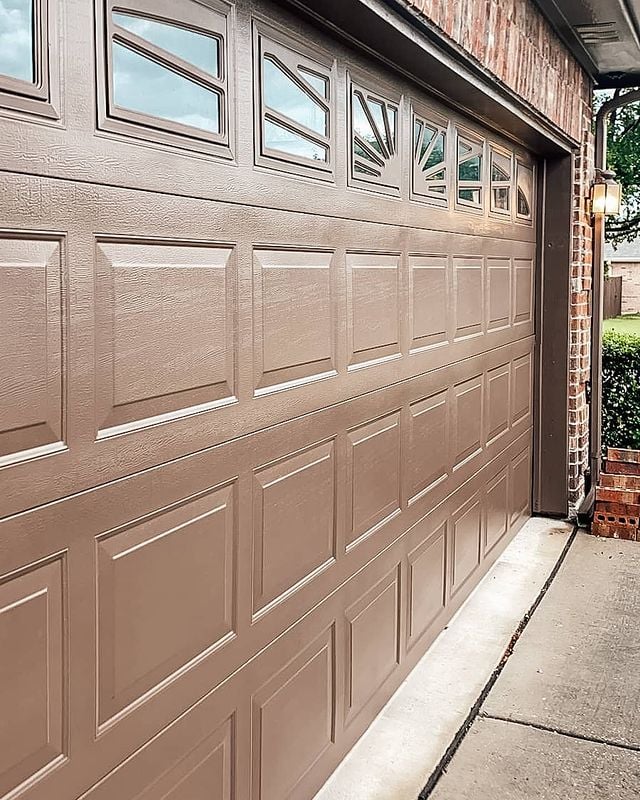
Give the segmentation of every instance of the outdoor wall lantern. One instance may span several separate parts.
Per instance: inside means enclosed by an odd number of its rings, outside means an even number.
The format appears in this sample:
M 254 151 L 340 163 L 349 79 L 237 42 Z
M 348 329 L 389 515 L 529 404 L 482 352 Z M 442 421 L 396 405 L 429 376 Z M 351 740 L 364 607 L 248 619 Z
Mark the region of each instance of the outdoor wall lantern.
M 591 189 L 591 209 L 593 214 L 601 214 L 607 216 L 619 215 L 621 208 L 621 185 L 615 181 L 615 173 L 607 170 L 598 170 L 595 181 Z

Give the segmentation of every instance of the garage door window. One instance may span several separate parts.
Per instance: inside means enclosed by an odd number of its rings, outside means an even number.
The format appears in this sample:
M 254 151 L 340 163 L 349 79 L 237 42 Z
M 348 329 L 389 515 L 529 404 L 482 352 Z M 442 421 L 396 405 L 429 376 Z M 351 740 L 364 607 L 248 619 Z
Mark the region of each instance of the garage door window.
M 351 110 L 352 182 L 377 185 L 396 192 L 399 190 L 399 175 L 397 151 L 398 133 L 398 105 L 355 85 L 351 86 Z
M 179 21 L 160 16 L 164 3 L 152 3 L 148 0 L 137 0 L 136 4 L 126 8 L 110 6 L 107 24 L 110 43 L 108 58 L 108 118 L 130 123 L 128 132 L 136 135 L 136 130 L 142 127 L 152 130 L 161 141 L 205 140 L 214 143 L 225 143 L 228 139 L 225 55 L 225 18 L 208 9 L 190 2 L 180 4 L 180 14 L 171 6 Z
M 257 38 L 260 62 L 256 91 L 257 101 L 261 123 L 257 138 L 258 163 L 268 166 L 330 179 L 332 171 L 332 110 L 333 96 L 332 73 L 330 65 L 318 62 L 259 33 Z
M 17 95 L 40 99 L 47 99 L 49 94 L 48 73 L 47 19 L 47 5 L 45 0 L 1 0 L 0 5 L 0 90 Z
M 522 221 L 529 222 L 532 220 L 533 175 L 533 171 L 531 167 L 519 161 L 517 163 L 517 206 L 516 210 L 517 218 Z
M 511 198 L 512 160 L 511 154 L 496 148 L 492 146 L 491 151 L 491 212 L 505 216 L 510 214 Z
M 483 158 L 484 144 L 482 140 L 476 139 L 459 134 L 457 145 L 457 200 L 460 207 L 481 210 L 483 206 Z
M 413 118 L 413 193 L 433 205 L 448 206 L 447 161 L 447 132 L 446 123 L 440 123 L 421 117 L 414 113 Z

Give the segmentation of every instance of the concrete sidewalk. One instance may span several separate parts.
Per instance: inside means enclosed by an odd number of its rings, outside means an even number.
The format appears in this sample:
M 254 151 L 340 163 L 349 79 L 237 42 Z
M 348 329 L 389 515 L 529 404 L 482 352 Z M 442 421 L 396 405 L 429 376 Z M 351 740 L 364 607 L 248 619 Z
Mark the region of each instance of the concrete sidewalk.
M 599 539 L 578 532 L 559 571 L 525 629 L 474 720 L 442 774 L 433 774 L 430 790 L 422 796 L 431 800 L 627 800 L 640 798 L 640 545 L 636 543 Z

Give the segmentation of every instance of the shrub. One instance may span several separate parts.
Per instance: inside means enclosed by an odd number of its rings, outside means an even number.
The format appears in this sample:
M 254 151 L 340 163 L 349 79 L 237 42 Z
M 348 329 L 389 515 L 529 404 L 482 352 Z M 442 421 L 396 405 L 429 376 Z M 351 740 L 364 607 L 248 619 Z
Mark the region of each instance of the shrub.
M 604 447 L 612 447 L 640 449 L 640 336 L 607 331 L 603 337 L 603 385 L 602 438 Z

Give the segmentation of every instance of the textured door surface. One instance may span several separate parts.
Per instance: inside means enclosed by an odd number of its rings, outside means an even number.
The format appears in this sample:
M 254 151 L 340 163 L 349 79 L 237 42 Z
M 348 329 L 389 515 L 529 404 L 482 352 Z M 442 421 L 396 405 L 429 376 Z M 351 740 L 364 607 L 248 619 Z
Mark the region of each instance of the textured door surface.
M 312 797 L 528 516 L 530 508 L 535 237 L 535 164 L 530 155 L 297 17 L 269 4 L 215 0 L 42 0 L 33 4 L 14 0 L 10 17 L 13 47 L 0 52 L 0 737 L 0 798 L 40 800 L 278 800 Z

